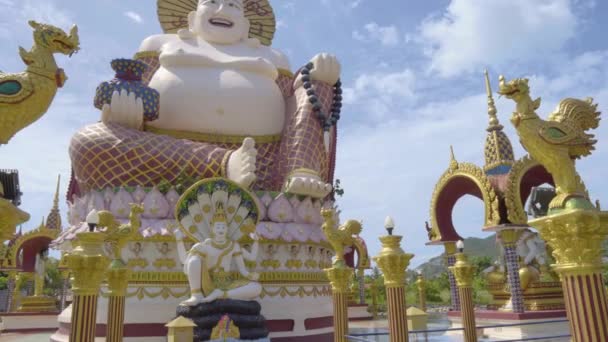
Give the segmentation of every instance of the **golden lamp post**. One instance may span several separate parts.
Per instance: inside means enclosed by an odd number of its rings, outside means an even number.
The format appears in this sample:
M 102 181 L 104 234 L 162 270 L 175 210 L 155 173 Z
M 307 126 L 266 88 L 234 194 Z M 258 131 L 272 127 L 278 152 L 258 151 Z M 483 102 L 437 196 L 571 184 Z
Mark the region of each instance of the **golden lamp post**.
M 338 264 L 333 267 L 325 270 L 331 284 L 333 301 L 334 323 L 334 342 L 346 342 L 347 340 L 346 336 L 348 332 L 348 297 L 350 293 L 349 284 L 353 274 L 353 269 L 340 264 Z
M 95 338 L 98 295 L 101 282 L 103 281 L 109 261 L 106 257 L 102 248 L 105 236 L 99 232 L 94 232 L 99 222 L 99 216 L 96 211 L 92 211 L 87 217 L 87 222 L 89 225 L 89 231 L 78 233 L 75 240 L 76 246 L 70 254 L 66 256 L 67 263 L 72 273 L 72 282 L 73 302 L 71 320 L 71 324 L 70 341 L 87 342 L 93 342 Z
M 421 310 L 425 312 L 427 311 L 426 306 L 426 295 L 425 291 L 426 285 L 425 280 L 423 276 L 421 271 L 419 271 L 416 282 L 417 290 L 418 288 L 419 298 L 419 302 L 420 310 Z
M 450 271 L 454 274 L 458 288 L 461 308 L 461 315 L 464 331 L 465 342 L 477 342 L 476 325 L 475 320 L 474 305 L 472 295 L 472 285 L 475 267 L 469 263 L 467 257 L 464 253 L 464 243 L 461 239 L 456 245 L 458 252 L 456 255 L 456 261 L 454 265 L 450 267 Z
M 391 235 L 395 226 L 392 217 L 387 217 L 385 221 L 385 225 L 388 235 L 380 237 L 382 248 L 379 254 L 374 259 L 383 273 L 384 277 L 384 282 L 386 289 L 389 326 L 389 337 L 391 342 L 408 342 L 408 332 L 405 297 L 405 280 L 406 270 L 410 261 L 414 255 L 405 253 L 399 246 L 403 236 Z

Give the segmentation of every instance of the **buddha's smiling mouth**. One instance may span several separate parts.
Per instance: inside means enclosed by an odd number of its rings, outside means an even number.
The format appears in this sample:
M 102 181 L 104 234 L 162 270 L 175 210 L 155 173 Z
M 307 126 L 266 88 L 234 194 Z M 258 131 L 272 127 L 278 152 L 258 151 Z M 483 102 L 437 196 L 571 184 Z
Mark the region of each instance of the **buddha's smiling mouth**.
M 233 22 L 227 19 L 221 18 L 211 18 L 210 20 L 209 18 L 209 23 L 215 26 L 217 26 L 227 28 L 231 28 L 234 24 Z

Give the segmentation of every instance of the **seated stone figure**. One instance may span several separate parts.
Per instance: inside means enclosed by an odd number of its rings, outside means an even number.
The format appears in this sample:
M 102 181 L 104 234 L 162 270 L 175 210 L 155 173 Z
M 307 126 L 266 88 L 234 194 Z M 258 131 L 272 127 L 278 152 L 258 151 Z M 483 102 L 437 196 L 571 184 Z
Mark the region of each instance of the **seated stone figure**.
M 260 275 L 248 271 L 243 260 L 256 260 L 258 249 L 258 237 L 254 232 L 250 236 L 254 241 L 251 252 L 243 248 L 235 241 L 229 240 L 227 220 L 222 204 L 218 206 L 211 222 L 211 237 L 194 245 L 186 255 L 182 235 L 178 229 L 176 233 L 178 244 L 178 250 L 184 266 L 184 272 L 187 274 L 191 291 L 191 297 L 180 305 L 192 306 L 202 303 L 209 302 L 222 298 L 227 298 L 241 300 L 252 300 L 259 296 L 262 290 L 261 286 L 257 281 Z M 237 269 L 237 275 L 231 272 L 233 263 Z
M 125 92 L 114 93 L 111 102 L 102 108 L 102 122 L 87 126 L 73 137 L 70 148 L 74 174 L 73 193 L 123 186 L 153 187 L 163 181 L 173 182 L 183 175 L 196 179 L 222 176 L 255 190 L 283 191 L 320 198 L 325 197 L 331 190 L 335 157 L 336 130 L 328 116 L 335 96 L 340 98 L 336 85 L 341 67 L 335 57 L 321 53 L 312 59 L 313 68 L 306 77 L 293 77 L 286 55 L 258 41 L 246 13 L 252 13 L 249 17 L 272 15 L 272 11 L 255 12 L 262 0 L 189 0 L 184 2 L 193 9 L 183 19 L 185 25 L 175 33 L 151 36 L 143 41 L 135 57 L 149 66 L 142 79 L 160 94 L 159 117 L 152 121 L 144 121 L 141 99 Z M 311 84 L 318 100 L 314 110 L 304 85 Z

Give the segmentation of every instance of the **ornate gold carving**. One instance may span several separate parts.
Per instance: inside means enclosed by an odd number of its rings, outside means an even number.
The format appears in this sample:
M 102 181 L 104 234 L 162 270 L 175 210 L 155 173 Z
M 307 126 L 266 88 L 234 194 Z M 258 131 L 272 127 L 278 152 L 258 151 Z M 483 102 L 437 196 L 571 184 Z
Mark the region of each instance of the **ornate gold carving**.
M 524 230 L 518 229 L 505 229 L 498 232 L 498 233 L 502 242 L 505 247 L 510 246 L 515 246 Z
M 275 269 L 279 268 L 281 264 L 279 260 L 273 259 L 269 259 L 271 260 L 264 260 L 261 262 L 261 266 L 267 268 L 271 268 Z
M 259 298 L 270 297 L 275 297 L 280 296 L 281 298 L 288 297 L 297 297 L 302 298 L 307 296 L 312 297 L 331 296 L 331 291 L 329 286 L 324 286 L 320 287 L 314 286 L 309 290 L 306 289 L 307 286 L 299 286 L 294 290 L 288 289 L 292 286 L 282 286 L 274 290 L 264 288 Z
M 114 268 L 111 267 L 107 273 L 107 281 L 109 290 L 108 295 L 111 296 L 125 296 L 128 284 L 129 278 L 129 269 L 124 267 L 120 267 Z
M 169 287 L 162 287 L 160 290 L 156 291 L 147 287 L 139 287 L 130 292 L 128 290 L 125 294 L 125 298 L 136 298 L 141 300 L 147 297 L 153 299 L 158 297 L 162 297 L 163 299 L 174 298 L 182 298 L 187 296 L 190 292 L 186 285 L 184 283 L 184 288 L 177 289 L 173 289 Z M 101 291 L 101 296 L 105 297 L 109 297 L 111 293 L 107 292 Z
M 21 210 L 17 207 L 10 201 L 0 197 L 0 240 L 5 241 L 11 239 L 15 233 L 16 226 L 29 220 L 30 216 L 29 214 Z
M 224 314 L 216 326 L 212 330 L 210 338 L 212 340 L 220 340 L 220 339 L 224 341 L 229 340 L 240 339 L 240 332 L 239 328 L 235 325 L 233 320 L 226 314 Z
M 475 183 L 482 195 L 485 210 L 484 223 L 485 226 L 493 226 L 498 225 L 500 221 L 499 208 L 499 199 L 492 185 L 482 169 L 471 163 L 458 163 L 454 157 L 452 151 L 452 156 L 450 164 L 448 168 L 440 178 L 435 187 L 432 196 L 430 210 L 431 224 L 430 241 L 441 241 L 441 235 L 436 214 L 439 196 L 447 185 L 454 179 L 459 177 L 463 177 L 468 179 Z
M 36 229 L 25 233 L 15 240 L 13 244 L 10 248 L 7 254 L 9 257 L 7 263 L 13 267 L 17 265 L 18 252 L 20 251 L 24 243 L 33 239 L 40 238 L 47 238 L 51 241 L 57 238 L 60 232 L 59 230 L 46 228 L 43 224 Z
M 130 240 L 138 233 L 141 226 L 141 221 L 140 217 L 144 210 L 143 206 L 135 204 L 131 204 L 131 208 L 129 216 L 129 223 L 123 224 L 116 220 L 112 213 L 108 211 L 99 211 L 99 226 L 106 229 L 102 232 L 105 237 L 104 242 L 109 243 L 112 248 L 112 254 L 114 258 L 119 259 L 120 257 L 120 252 L 129 240 Z
M 298 272 L 276 271 L 269 272 L 260 272 L 260 282 L 265 283 L 327 283 L 328 281 L 327 276 L 322 272 Z M 131 285 L 138 284 L 159 284 L 163 285 L 172 284 L 187 285 L 187 276 L 182 272 L 153 272 L 141 271 L 139 272 L 132 272 L 130 275 L 129 282 Z
M 452 266 L 448 268 L 452 271 L 456 279 L 457 285 L 460 288 L 472 287 L 473 278 L 475 269 L 475 267 L 468 262 L 467 257 L 464 253 L 457 253 L 456 256 L 457 262 Z
M 537 228 L 541 236 L 553 249 L 553 255 L 558 263 L 553 267 L 559 274 L 587 274 L 601 271 L 602 264 L 601 259 L 603 251 L 602 244 L 608 232 L 608 213 L 591 210 L 576 209 L 555 214 L 529 221 L 530 226 Z
M 292 269 L 298 269 L 302 267 L 302 261 L 297 259 L 289 259 L 291 260 L 287 260 L 285 264 L 286 267 Z
M 240 144 L 246 137 L 252 137 L 257 144 L 275 143 L 281 140 L 281 135 L 271 135 L 249 136 L 229 135 L 205 133 L 164 129 L 147 125 L 145 127 L 145 131 L 158 134 L 165 135 L 180 139 L 218 144 Z
M 176 263 L 174 259 L 170 258 L 159 258 L 154 261 L 153 266 L 158 269 L 160 269 L 164 267 L 171 269 L 175 267 L 176 265 Z
M 109 261 L 105 256 L 102 248 L 102 244 L 105 237 L 102 233 L 94 233 L 85 232 L 77 234 L 76 240 L 77 246 L 66 258 L 68 266 L 72 272 L 72 291 L 77 295 L 98 295 L 99 287 L 104 278 L 106 269 Z
M 133 258 L 128 260 L 127 264 L 129 268 L 134 268 L 138 267 L 143 268 L 147 267 L 148 263 L 148 261 L 144 258 Z
M 309 286 L 305 285 L 299 285 L 297 286 L 280 286 L 274 289 L 263 288 L 260 298 L 271 297 L 279 297 L 283 298 L 288 297 L 297 297 L 302 298 L 307 296 L 310 297 L 321 297 L 331 295 L 330 286 L 317 286 L 313 285 Z M 174 288 L 167 286 L 163 286 L 159 289 L 155 289 L 150 286 L 142 286 L 138 287 L 132 291 L 124 293 L 126 298 L 137 298 L 141 300 L 145 298 L 153 298 L 162 297 L 163 299 L 174 298 L 182 298 L 187 296 L 190 292 L 187 288 L 187 284 L 183 284 L 178 288 Z M 101 295 L 104 297 L 109 297 L 111 292 L 101 291 Z
M 187 284 L 187 276 L 182 272 L 153 272 L 141 271 L 139 272 L 131 272 L 129 279 L 129 284 L 169 284 L 167 283 L 176 284 Z
M 41 24 L 32 20 L 28 23 L 34 30 L 34 46 L 28 51 L 20 47 L 19 52 L 21 58 L 27 66 L 25 72 L 17 73 L 0 73 L 0 84 L 8 85 L 0 93 L 0 144 L 6 144 L 16 133 L 39 119 L 47 110 L 54 97 L 58 87 L 62 86 L 66 79 L 62 69 L 58 69 L 53 53 L 62 53 L 70 56 L 79 49 L 78 31 L 76 25 L 72 26 L 69 35 L 58 27 L 46 24 Z
M 317 261 L 312 259 L 309 259 L 305 261 L 304 265 L 305 267 L 310 269 L 314 269 L 318 267 L 318 263 Z
M 333 293 L 341 293 L 348 294 L 350 291 L 349 285 L 351 279 L 354 272 L 352 268 L 335 266 L 325 271 L 330 282 Z
M 335 209 L 322 209 L 321 214 L 324 220 L 322 227 L 321 227 L 327 239 L 336 253 L 336 258 L 333 263 L 334 266 L 345 265 L 344 256 L 344 248 L 346 247 L 355 245 L 356 237 L 361 233 L 362 229 L 361 222 L 354 220 L 348 220 L 340 227 L 336 228 L 337 225 L 335 221 Z
M 504 76 L 499 77 L 499 93 L 514 101 L 517 105 L 511 119 L 522 144 L 532 157 L 545 167 L 552 176 L 556 187 L 556 196 L 549 205 L 549 209 L 564 209 L 569 199 L 574 199 L 573 207 L 588 209 L 590 205 L 586 188 L 576 172 L 574 160 L 592 154 L 596 140 L 586 131 L 599 127 L 600 115 L 591 97 L 583 100 L 568 98 L 562 100 L 555 111 L 550 115 L 546 121 L 541 119 L 536 112 L 540 105 L 541 99 L 532 100 L 528 83 L 528 79 L 515 79 L 506 83 Z
M 415 256 L 412 254 L 407 254 L 401 249 L 400 244 L 403 236 L 391 235 L 379 237 L 383 247 L 378 256 L 374 257 L 374 259 L 384 274 L 384 283 L 386 287 L 399 287 L 405 285 L 405 274 L 410 261 Z
M 524 225 L 527 224 L 528 217 L 521 199 L 521 180 L 528 171 L 533 168 L 540 165 L 540 164 L 528 155 L 526 155 L 514 163 L 508 175 L 507 184 L 504 194 L 505 206 L 506 204 L 508 218 L 511 223 Z

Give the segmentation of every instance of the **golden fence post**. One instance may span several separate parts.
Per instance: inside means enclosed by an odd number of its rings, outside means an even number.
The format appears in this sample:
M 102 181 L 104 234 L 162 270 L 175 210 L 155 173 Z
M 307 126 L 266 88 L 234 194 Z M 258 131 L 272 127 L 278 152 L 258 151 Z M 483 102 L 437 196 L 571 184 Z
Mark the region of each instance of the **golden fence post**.
M 416 282 L 417 287 L 419 295 L 419 302 L 420 310 L 421 310 L 425 312 L 427 311 L 426 304 L 426 295 L 425 290 L 426 286 L 424 277 L 423 277 L 422 273 L 419 273 Z
M 556 264 L 552 265 L 561 278 L 564 295 L 564 299 L 573 342 L 593 342 L 608 341 L 608 301 L 603 282 L 602 251 L 602 244 L 608 232 L 608 212 L 603 212 L 593 208 L 582 209 L 578 208 L 564 211 L 557 211 L 546 216 L 529 222 L 530 226 L 538 229 L 541 236 L 553 249 L 553 255 L 556 260 Z
M 463 252 L 464 246 L 463 242 L 459 240 L 458 245 L 459 253 L 456 254 L 456 261 L 454 265 L 450 267 L 451 272 L 454 274 L 458 288 L 461 308 L 461 315 L 464 331 L 465 342 L 477 342 L 476 324 L 475 319 L 474 304 L 472 294 L 472 286 L 475 267 L 468 262 L 467 257 Z
M 102 249 L 104 238 L 104 234 L 93 232 L 84 232 L 77 234 L 76 239 L 77 247 L 66 257 L 68 265 L 73 275 L 72 282 L 73 302 L 72 307 L 70 341 L 87 342 L 93 342 L 95 337 L 98 295 L 101 283 L 104 278 L 107 266 L 109 262 Z
M 382 249 L 378 255 L 374 259 L 384 274 L 384 283 L 386 288 L 387 300 L 387 306 L 389 326 L 389 337 L 391 342 L 405 342 L 409 341 L 406 310 L 405 291 L 405 279 L 406 271 L 413 254 L 407 254 L 401 249 L 400 244 L 403 236 L 392 235 L 394 224 L 391 218 L 387 217 L 385 225 L 389 235 L 379 237 L 382 244 Z

